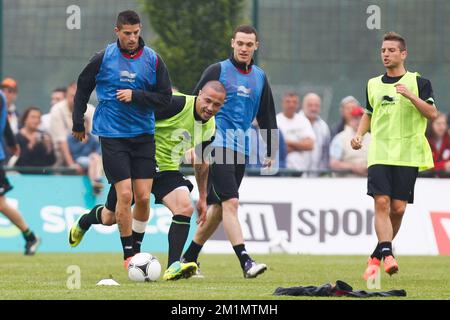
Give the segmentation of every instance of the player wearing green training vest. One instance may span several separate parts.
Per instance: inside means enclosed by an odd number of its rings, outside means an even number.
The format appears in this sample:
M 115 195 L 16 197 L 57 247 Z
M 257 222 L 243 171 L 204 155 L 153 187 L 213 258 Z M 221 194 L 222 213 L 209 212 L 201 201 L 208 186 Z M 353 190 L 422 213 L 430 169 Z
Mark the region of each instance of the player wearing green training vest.
M 370 129 L 371 137 L 368 159 L 368 194 L 374 198 L 375 210 L 375 228 L 378 239 L 378 243 L 368 261 L 368 265 L 364 274 L 366 280 L 375 278 L 379 271 L 381 260 L 384 260 L 384 270 L 391 275 L 398 271 L 398 264 L 392 252 L 392 242 L 399 230 L 407 204 L 413 202 L 414 196 L 414 186 L 419 171 L 425 170 L 433 167 L 433 161 L 430 147 L 425 136 L 427 119 L 434 119 L 437 115 L 437 110 L 435 106 L 431 82 L 416 73 L 407 71 L 404 65 L 407 53 L 405 40 L 398 33 L 390 32 L 385 34 L 381 50 L 381 59 L 387 71 L 384 75 L 370 79 L 367 85 L 367 107 L 355 136 L 351 142 L 353 149 L 360 149 L 362 145 L 362 138 Z
M 196 206 L 198 214 L 197 224 L 203 224 L 206 218 L 206 208 L 208 165 L 203 159 L 204 150 L 213 139 L 215 132 L 215 115 L 224 104 L 226 93 L 224 86 L 218 81 L 208 81 L 196 97 L 182 94 L 174 94 L 170 105 L 163 109 L 155 111 L 156 127 L 155 125 L 155 134 L 157 171 L 152 188 L 156 203 L 164 204 L 173 214 L 173 220 L 168 232 L 169 248 L 168 267 L 163 276 L 164 280 L 175 280 L 189 277 L 196 273 L 198 267 L 195 262 L 183 263 L 179 261 L 190 229 L 190 222 L 194 209 L 189 195 L 193 188 L 191 182 L 185 178 L 179 170 L 181 161 L 187 154 L 194 162 L 195 175 L 199 191 L 199 199 Z M 92 224 L 112 225 L 117 222 L 114 215 L 117 199 L 114 187 L 111 187 L 105 206 L 99 205 L 94 207 L 90 213 L 83 215 L 71 229 L 69 237 L 76 246 L 80 243 L 85 233 Z M 140 252 L 141 243 L 143 238 L 137 236 L 144 233 L 149 217 L 144 221 L 133 220 L 133 250 L 135 254 Z
M 200 144 L 205 141 L 209 141 L 215 133 L 215 118 L 213 117 L 207 121 L 203 121 L 200 115 L 197 116 L 194 112 L 196 96 L 191 96 L 175 93 L 173 97 L 172 108 L 156 114 L 157 124 L 156 122 L 155 139 L 157 145 L 156 158 L 158 167 L 157 171 L 162 172 L 174 171 L 178 172 L 182 159 L 185 155 L 186 151 Z

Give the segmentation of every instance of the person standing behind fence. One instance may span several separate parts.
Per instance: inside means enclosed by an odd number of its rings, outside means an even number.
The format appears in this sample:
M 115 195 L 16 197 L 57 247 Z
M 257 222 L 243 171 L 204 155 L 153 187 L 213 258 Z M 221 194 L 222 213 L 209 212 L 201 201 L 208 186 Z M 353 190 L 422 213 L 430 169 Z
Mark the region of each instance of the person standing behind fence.
M 83 170 L 78 166 L 71 156 L 67 142 L 67 136 L 71 134 L 73 123 L 72 117 L 74 110 L 74 98 L 77 91 L 77 82 L 73 82 L 67 87 L 66 97 L 67 98 L 55 104 L 50 111 L 50 134 L 54 144 L 55 153 L 57 158 L 56 165 L 59 166 L 67 166 L 77 171 L 78 174 L 82 174 Z M 89 120 L 89 123 L 92 123 L 93 114 L 95 110 L 93 106 L 86 101 L 86 107 L 87 109 L 86 116 Z
M 14 134 L 17 134 L 19 130 L 19 120 L 20 116 L 15 103 L 18 97 L 18 86 L 17 81 L 11 78 L 5 78 L 1 84 L 1 88 L 3 92 L 6 97 L 8 113 L 8 120 L 10 124 L 12 130 Z
M 341 100 L 340 105 L 340 112 L 341 118 L 340 122 L 331 129 L 331 141 L 338 133 L 342 132 L 352 119 L 352 115 L 351 114 L 355 107 L 361 106 L 359 102 L 355 97 L 351 96 L 346 96 Z
M 51 96 L 50 108 L 49 112 L 41 116 L 41 123 L 39 127 L 39 130 L 49 133 L 50 131 L 50 125 L 51 117 L 50 112 L 54 105 L 66 99 L 66 95 L 67 89 L 66 87 L 58 87 L 60 88 L 56 88 L 52 91 Z
M 310 177 L 315 177 L 320 175 L 320 173 L 329 169 L 329 156 L 330 134 L 330 130 L 327 124 L 320 116 L 322 102 L 320 96 L 313 92 L 305 94 L 302 104 L 302 109 L 299 113 L 301 117 L 306 118 L 311 123 L 315 136 L 314 147 L 312 151 L 304 151 L 307 155 L 307 161 L 306 170 L 311 171 L 306 175 Z
M 333 172 L 334 176 L 342 177 L 359 176 L 367 176 L 367 157 L 370 140 L 370 134 L 366 134 L 363 139 L 363 144 L 361 150 L 355 150 L 351 147 L 350 142 L 354 136 L 364 113 L 364 109 L 359 106 L 354 106 L 346 125 L 343 131 L 339 132 L 332 140 L 330 144 L 330 168 L 337 172 Z
M 430 81 L 421 77 L 418 73 L 407 71 L 404 65 L 407 54 L 406 42 L 402 36 L 394 32 L 389 32 L 384 35 L 381 50 L 381 59 L 386 70 L 385 74 L 369 80 L 367 86 L 367 105 L 356 134 L 351 142 L 352 148 L 357 150 L 362 147 L 363 137 L 370 129 L 371 135 L 368 158 L 368 194 L 374 198 L 375 214 L 375 228 L 378 240 L 378 244 L 368 260 L 368 265 L 364 274 L 365 280 L 377 276 L 381 262 L 383 258 L 385 272 L 391 275 L 398 271 L 398 265 L 392 250 L 392 242 L 399 230 L 408 203 L 413 203 L 414 197 L 414 186 L 419 171 L 433 168 L 433 160 L 431 150 L 425 135 L 427 119 L 435 119 L 437 115 L 437 109 L 434 104 L 433 92 Z
M 172 95 L 172 87 L 168 71 L 161 57 L 152 49 L 146 46 L 140 35 L 142 26 L 139 16 L 136 12 L 128 10 L 119 13 L 114 31 L 118 39 L 115 43 L 108 45 L 106 49 L 95 55 L 81 73 L 78 79 L 78 88 L 75 98 L 75 106 L 73 116 L 73 134 L 76 139 L 82 141 L 85 136 L 84 120 L 83 116 L 86 110 L 86 104 L 95 86 L 99 102 L 94 116 L 92 133 L 100 137 L 104 170 L 109 183 L 114 185 L 117 194 L 116 217 L 122 245 L 125 269 L 133 255 L 133 241 L 142 242 L 150 211 L 150 195 L 156 168 L 154 135 L 155 129 L 154 108 L 165 108 L 170 103 Z M 133 215 L 131 211 L 132 196 L 135 200 Z
M 448 128 L 447 117 L 445 114 L 439 113 L 437 118 L 429 122 L 426 135 L 430 145 L 432 151 L 434 163 L 434 168 L 432 171 L 433 175 L 439 177 L 450 177 L 450 138 L 448 134 Z
M 7 145 L 11 150 L 13 154 L 19 156 L 20 148 L 16 143 L 13 133 L 9 124 L 8 118 L 6 97 L 0 89 L 0 210 L 21 232 L 26 242 L 24 255 L 34 255 L 38 248 L 41 241 L 29 227 L 22 216 L 19 211 L 9 205 L 6 200 L 5 194 L 13 188 L 6 176 L 6 174 L 3 168 L 3 162 L 5 159 L 5 153 L 3 139 L 6 138 Z
M 277 115 L 277 123 L 280 130 L 284 135 L 288 153 L 286 164 L 287 168 L 302 171 L 306 170 L 309 162 L 310 157 L 308 151 L 313 150 L 315 142 L 315 134 L 310 122 L 306 118 L 301 116 L 297 113 L 299 106 L 299 97 L 297 93 L 293 92 L 287 92 L 283 95 L 282 106 L 282 112 Z

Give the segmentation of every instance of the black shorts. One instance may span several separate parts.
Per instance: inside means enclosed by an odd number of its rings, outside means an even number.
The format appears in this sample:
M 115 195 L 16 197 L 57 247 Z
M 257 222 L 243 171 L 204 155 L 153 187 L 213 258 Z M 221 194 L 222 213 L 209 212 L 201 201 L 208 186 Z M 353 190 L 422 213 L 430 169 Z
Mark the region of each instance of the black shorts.
M 0 163 L 0 196 L 3 196 L 8 192 L 13 189 L 13 187 L 10 183 L 6 176 L 6 174 L 4 170 L 3 165 L 4 164 Z
M 219 204 L 224 201 L 234 198 L 239 198 L 239 188 L 245 173 L 246 164 L 246 158 L 243 154 L 229 149 L 220 148 L 216 148 L 212 150 L 213 161 L 209 167 L 207 205 L 215 204 Z
M 156 171 L 155 148 L 154 135 L 143 135 L 135 138 L 108 138 L 100 137 L 100 141 L 102 150 L 102 155 L 104 171 L 109 183 L 112 184 L 128 179 L 152 179 Z
M 373 197 L 375 195 L 386 195 L 393 199 L 405 201 L 412 204 L 414 200 L 414 188 L 416 179 L 418 175 L 418 168 L 416 167 L 397 166 L 387 165 L 373 165 L 368 168 L 368 190 L 367 194 Z
M 188 188 L 190 193 L 193 189 L 193 184 L 179 171 L 164 171 L 162 172 L 157 172 L 155 176 L 153 181 L 152 192 L 155 197 L 155 203 L 161 204 L 164 197 L 176 189 L 184 186 Z M 114 212 L 116 205 L 117 201 L 117 197 L 115 189 L 113 185 L 111 185 L 110 190 L 107 197 L 107 201 L 105 205 L 107 209 Z M 133 201 L 134 204 L 134 198 Z
M 193 189 L 193 184 L 179 171 L 164 171 L 162 172 L 157 172 L 155 176 L 152 188 L 152 192 L 155 197 L 155 203 L 161 204 L 164 197 L 176 189 L 180 187 L 186 186 L 189 190 L 190 193 Z

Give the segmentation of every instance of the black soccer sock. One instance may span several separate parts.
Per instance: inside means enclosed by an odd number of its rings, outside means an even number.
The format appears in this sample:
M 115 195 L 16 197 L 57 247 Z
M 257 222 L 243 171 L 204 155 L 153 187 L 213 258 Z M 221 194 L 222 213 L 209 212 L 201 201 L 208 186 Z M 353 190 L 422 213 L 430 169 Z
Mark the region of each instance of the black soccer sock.
M 132 232 L 133 244 L 133 253 L 136 254 L 141 252 L 141 247 L 145 233 L 139 233 L 133 230 Z
M 203 245 L 198 244 L 193 241 L 192 241 L 186 252 L 184 253 L 183 258 L 186 262 L 197 262 L 199 254 L 203 246 Z
M 174 215 L 172 221 L 168 234 L 169 249 L 168 258 L 168 267 L 174 262 L 180 260 L 182 252 L 188 236 L 190 227 L 190 222 L 191 218 L 183 215 Z
M 133 240 L 132 236 L 129 236 L 125 237 L 120 237 L 123 249 L 124 256 L 124 260 L 126 260 L 128 258 L 133 256 Z
M 24 236 L 25 241 L 34 241 L 36 238 L 34 233 L 29 229 L 25 230 L 27 231 L 22 232 L 23 238 Z
M 380 243 L 378 243 L 375 249 L 371 255 L 370 257 L 373 258 L 378 258 L 376 259 L 380 260 L 382 259 L 382 255 L 380 245 Z
M 381 253 L 383 258 L 384 258 L 391 255 L 393 256 L 392 249 L 392 242 L 382 242 L 379 244 Z
M 240 262 L 242 270 L 243 268 L 244 270 L 245 262 L 251 257 L 247 254 L 244 243 L 239 245 L 233 246 L 233 248 Z
M 82 216 L 79 221 L 79 226 L 82 230 L 87 231 L 93 223 L 94 224 L 102 224 L 102 220 L 101 216 L 102 210 L 105 207 L 102 205 L 95 205 L 97 206 L 93 207 L 89 213 Z

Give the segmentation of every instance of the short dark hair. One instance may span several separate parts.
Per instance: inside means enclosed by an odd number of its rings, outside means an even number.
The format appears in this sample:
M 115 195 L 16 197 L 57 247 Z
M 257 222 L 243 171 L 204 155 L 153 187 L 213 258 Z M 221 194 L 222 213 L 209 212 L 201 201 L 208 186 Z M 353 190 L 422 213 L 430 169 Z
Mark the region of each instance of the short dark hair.
M 23 126 L 25 125 L 25 122 L 29 115 L 31 111 L 37 111 L 42 114 L 42 112 L 39 107 L 35 106 L 30 106 L 24 111 L 20 119 L 20 123 L 22 127 Z
M 66 94 L 67 90 L 67 88 L 65 87 L 59 87 L 55 88 L 52 92 L 53 93 L 57 92 L 61 92 L 65 94 Z
M 220 81 L 215 80 L 211 80 L 211 81 L 206 82 L 202 89 L 210 87 L 211 88 L 217 92 L 227 94 L 225 87 Z
M 299 98 L 299 94 L 297 92 L 293 91 L 287 91 L 283 93 L 283 99 L 289 97 L 295 97 Z
M 256 40 L 257 42 L 258 40 L 258 35 L 257 31 L 253 26 L 249 25 L 240 25 L 234 30 L 233 34 L 233 38 L 235 38 L 237 33 L 240 32 L 248 34 L 255 34 Z
M 405 39 L 399 34 L 395 32 L 391 31 L 384 34 L 383 41 L 397 41 L 399 44 L 400 51 L 405 51 L 407 48 Z
M 127 10 L 119 13 L 116 24 L 117 28 L 121 29 L 123 25 L 134 25 L 142 23 L 139 16 L 135 11 L 131 10 Z

